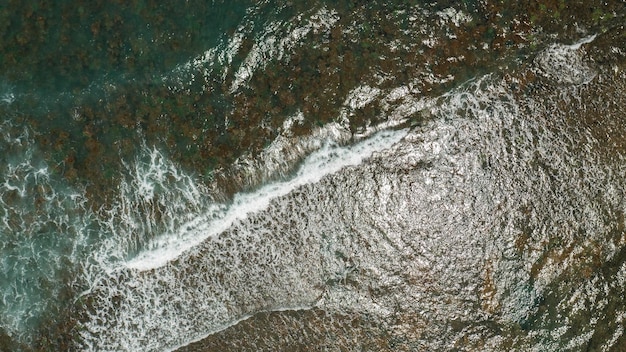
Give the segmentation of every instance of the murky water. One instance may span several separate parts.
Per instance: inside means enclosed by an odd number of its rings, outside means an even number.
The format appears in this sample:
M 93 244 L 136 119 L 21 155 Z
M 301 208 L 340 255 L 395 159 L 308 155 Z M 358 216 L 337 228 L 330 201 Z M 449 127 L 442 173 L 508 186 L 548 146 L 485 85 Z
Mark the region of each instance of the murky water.
M 4 46 L 7 63 L 21 42 L 30 43 L 16 72 L 2 71 L 0 149 L 0 350 L 187 351 L 241 350 L 572 351 L 619 351 L 626 347 L 624 334 L 626 262 L 625 200 L 626 63 L 622 8 L 617 3 L 596 8 L 589 16 L 575 17 L 578 5 L 552 4 L 504 9 L 502 4 L 394 3 L 390 4 L 322 3 L 188 4 L 179 8 L 140 3 L 100 8 L 79 5 L 75 10 L 24 5 L 7 28 L 18 37 Z M 46 71 L 35 56 L 39 54 L 94 62 L 73 76 L 61 60 Z M 71 33 L 51 20 L 57 13 L 74 19 L 87 34 Z M 67 45 L 54 51 L 42 43 L 57 34 Z M 122 27 L 138 39 L 116 37 Z M 73 48 L 88 44 L 86 59 Z

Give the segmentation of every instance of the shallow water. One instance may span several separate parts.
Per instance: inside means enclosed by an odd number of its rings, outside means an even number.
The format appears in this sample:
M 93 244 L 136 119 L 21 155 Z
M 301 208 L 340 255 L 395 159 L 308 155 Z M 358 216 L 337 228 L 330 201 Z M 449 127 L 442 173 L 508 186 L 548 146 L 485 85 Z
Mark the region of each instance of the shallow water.
M 573 5 L 549 4 L 535 8 L 497 4 L 399 3 L 261 3 L 160 5 L 139 1 L 128 5 L 20 7 L 5 31 L 18 35 L 2 47 L 8 61 L 23 41 L 25 60 L 2 73 L 0 108 L 5 117 L 0 127 L 0 350 L 162 351 L 167 350 L 418 350 L 618 351 L 626 346 L 623 332 L 626 262 L 623 109 L 626 105 L 623 8 L 609 4 L 584 18 Z M 75 33 L 55 22 L 58 14 L 76 21 Z M 67 44 L 52 48 L 46 43 L 59 36 Z M 40 58 L 61 58 L 47 70 Z

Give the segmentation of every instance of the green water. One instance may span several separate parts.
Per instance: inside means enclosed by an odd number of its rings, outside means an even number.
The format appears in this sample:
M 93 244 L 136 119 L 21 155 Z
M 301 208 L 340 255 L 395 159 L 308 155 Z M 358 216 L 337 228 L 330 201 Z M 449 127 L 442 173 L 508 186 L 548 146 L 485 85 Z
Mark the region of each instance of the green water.
M 144 1 L 118 2 L 86 2 L 56 1 L 51 3 L 29 2 L 10 2 L 2 7 L 0 14 L 3 38 L 0 51 L 4 53 L 0 59 L 1 76 L 17 88 L 16 94 L 35 94 L 44 99 L 63 99 L 59 95 L 73 94 L 96 88 L 95 94 L 101 93 L 106 84 L 115 85 L 138 81 L 144 84 L 206 48 L 214 46 L 230 32 L 234 31 L 251 3 L 242 1 L 228 2 L 228 6 L 219 1 L 158 2 Z

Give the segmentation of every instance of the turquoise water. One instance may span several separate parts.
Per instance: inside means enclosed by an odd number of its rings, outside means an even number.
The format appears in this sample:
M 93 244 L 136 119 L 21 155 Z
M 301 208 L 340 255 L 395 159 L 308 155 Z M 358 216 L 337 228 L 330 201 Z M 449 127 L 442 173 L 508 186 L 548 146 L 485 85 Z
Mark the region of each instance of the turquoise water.
M 95 4 L 57 1 L 53 3 L 10 3 L 5 5 L 2 12 L 4 29 L 3 60 L 4 76 L 17 90 L 16 94 L 37 92 L 44 97 L 59 99 L 58 95 L 70 94 L 106 84 L 123 84 L 128 81 L 147 81 L 170 70 L 172 66 L 181 62 L 205 48 L 215 46 L 229 31 L 233 31 L 242 19 L 250 2 L 229 2 L 227 6 L 220 2 L 206 2 L 202 1 L 161 3 L 157 6 L 149 1 L 138 1 L 126 3 L 104 3 Z
M 312 331 L 304 347 L 353 348 L 351 335 L 367 341 L 367 350 L 586 350 L 618 351 L 623 345 L 624 249 L 624 127 L 620 114 L 625 105 L 624 8 L 618 3 L 589 5 L 552 3 L 536 6 L 505 2 L 398 1 L 394 2 L 208 1 L 55 3 L 6 2 L 0 9 L 0 351 L 112 350 L 176 350 L 196 341 L 202 350 L 281 349 L 301 331 Z M 280 331 L 256 319 L 279 321 Z

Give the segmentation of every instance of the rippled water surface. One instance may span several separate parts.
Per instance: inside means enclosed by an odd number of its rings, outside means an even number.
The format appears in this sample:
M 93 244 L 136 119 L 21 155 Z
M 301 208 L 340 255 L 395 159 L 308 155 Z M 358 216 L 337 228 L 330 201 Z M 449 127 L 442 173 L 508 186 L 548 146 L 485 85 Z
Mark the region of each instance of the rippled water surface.
M 0 91 L 0 351 L 212 351 L 271 350 L 466 351 L 620 351 L 625 349 L 626 229 L 626 142 L 626 38 L 623 3 L 434 2 L 210 2 L 162 3 L 136 1 L 125 4 L 103 3 L 8 4 L 2 9 Z

